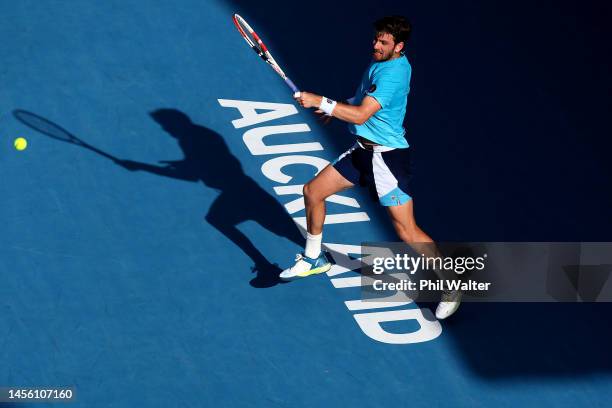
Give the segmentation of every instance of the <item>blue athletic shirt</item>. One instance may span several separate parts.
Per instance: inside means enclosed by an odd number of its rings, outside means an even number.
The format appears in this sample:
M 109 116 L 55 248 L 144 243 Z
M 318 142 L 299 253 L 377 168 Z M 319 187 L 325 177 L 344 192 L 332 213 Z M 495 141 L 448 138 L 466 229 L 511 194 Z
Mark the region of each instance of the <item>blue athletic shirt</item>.
M 403 124 L 410 85 L 411 71 L 411 66 L 404 54 L 396 59 L 380 62 L 373 61 L 364 74 L 354 99 L 353 104 L 358 106 L 367 95 L 376 99 L 382 107 L 362 125 L 349 124 L 349 131 L 353 134 L 358 135 L 381 145 L 398 148 L 407 148 L 409 144 L 405 138 L 405 131 Z

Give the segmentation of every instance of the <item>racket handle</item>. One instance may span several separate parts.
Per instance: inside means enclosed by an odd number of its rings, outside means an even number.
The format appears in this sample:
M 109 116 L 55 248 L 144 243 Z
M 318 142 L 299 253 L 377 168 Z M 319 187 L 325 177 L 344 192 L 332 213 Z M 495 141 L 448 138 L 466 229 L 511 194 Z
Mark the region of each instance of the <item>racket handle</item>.
M 288 86 L 292 89 L 294 93 L 299 92 L 299 90 L 295 84 L 287 77 L 288 78 L 284 78 L 284 80 Z

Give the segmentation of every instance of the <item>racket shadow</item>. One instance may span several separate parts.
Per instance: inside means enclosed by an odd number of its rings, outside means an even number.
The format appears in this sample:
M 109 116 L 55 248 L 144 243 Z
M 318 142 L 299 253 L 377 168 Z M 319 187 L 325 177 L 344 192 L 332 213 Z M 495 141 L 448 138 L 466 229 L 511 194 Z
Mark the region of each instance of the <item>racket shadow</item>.
M 21 109 L 15 109 L 12 113 L 17 120 L 26 126 L 36 131 L 53 139 L 82 147 L 94 152 L 113 161 L 117 161 L 117 158 L 87 143 L 56 123 L 39 115 L 29 111 Z
M 175 109 L 159 109 L 150 113 L 153 120 L 158 123 L 169 136 L 175 139 L 183 153 L 184 158 L 180 160 L 159 161 L 162 165 L 149 164 L 128 160 L 116 160 L 117 164 L 131 171 L 144 171 L 161 176 L 184 181 L 201 182 L 206 186 L 218 190 L 220 194 L 214 201 L 205 217 L 206 221 L 224 235 L 250 257 L 254 264 L 252 271 L 258 274 L 250 282 L 253 287 L 263 288 L 273 286 L 281 282 L 278 277 L 281 271 L 278 265 L 271 263 L 247 236 L 238 229 L 237 225 L 250 219 L 269 231 L 286 238 L 300 246 L 304 245 L 304 240 L 296 225 L 280 203 L 245 173 L 238 159 L 232 155 L 221 135 L 203 126 L 193 123 L 185 113 Z

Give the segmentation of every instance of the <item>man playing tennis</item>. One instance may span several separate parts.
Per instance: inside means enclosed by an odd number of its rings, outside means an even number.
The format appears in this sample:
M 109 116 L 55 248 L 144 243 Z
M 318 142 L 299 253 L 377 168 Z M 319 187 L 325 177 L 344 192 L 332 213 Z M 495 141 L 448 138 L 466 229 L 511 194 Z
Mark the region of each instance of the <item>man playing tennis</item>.
M 317 113 L 342 120 L 348 123 L 349 131 L 357 137 L 356 144 L 344 153 L 333 163 L 324 168 L 320 173 L 304 186 L 307 226 L 307 236 L 304 254 L 297 255 L 295 264 L 280 274 L 280 279 L 289 280 L 325 272 L 331 268 L 331 263 L 321 249 L 323 226 L 326 212 L 325 198 L 357 184 L 366 184 L 378 197 L 379 201 L 387 210 L 399 238 L 408 244 L 433 243 L 432 239 L 416 225 L 413 213 L 413 200 L 409 193 L 410 161 L 410 150 L 406 139 L 403 124 L 405 114 L 411 74 L 411 67 L 404 53 L 405 44 L 411 32 L 411 26 L 405 18 L 400 16 L 383 17 L 374 23 L 375 37 L 373 41 L 372 62 L 363 76 L 356 95 L 346 103 L 340 103 L 323 96 L 308 92 L 298 92 L 294 96 L 298 103 L 305 108 L 317 108 Z M 444 292 L 435 314 L 438 319 L 445 319 L 457 310 L 461 296 L 461 292 Z

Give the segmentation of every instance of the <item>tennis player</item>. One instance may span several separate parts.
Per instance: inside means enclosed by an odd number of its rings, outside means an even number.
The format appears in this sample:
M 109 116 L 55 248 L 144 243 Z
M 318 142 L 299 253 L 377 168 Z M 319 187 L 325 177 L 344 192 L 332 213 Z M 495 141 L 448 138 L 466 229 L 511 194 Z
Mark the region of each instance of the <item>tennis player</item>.
M 294 265 L 280 273 L 280 279 L 290 280 L 328 271 L 332 265 L 321 248 L 323 226 L 326 212 L 325 198 L 357 184 L 367 185 L 387 210 L 399 239 L 413 246 L 433 243 L 432 239 L 416 224 L 413 212 L 413 202 L 408 184 L 410 176 L 410 150 L 403 126 L 412 68 L 403 52 L 411 31 L 410 23 L 402 16 L 389 16 L 376 21 L 371 63 L 363 76 L 356 95 L 345 103 L 335 101 L 327 97 L 308 92 L 299 92 L 294 95 L 297 102 L 305 108 L 316 108 L 318 114 L 336 118 L 348 123 L 349 131 L 356 136 L 356 143 L 305 185 L 303 190 L 306 208 L 307 236 L 304 253 L 297 255 Z M 456 311 L 460 303 L 461 292 L 444 292 L 436 311 L 436 318 L 444 319 Z

